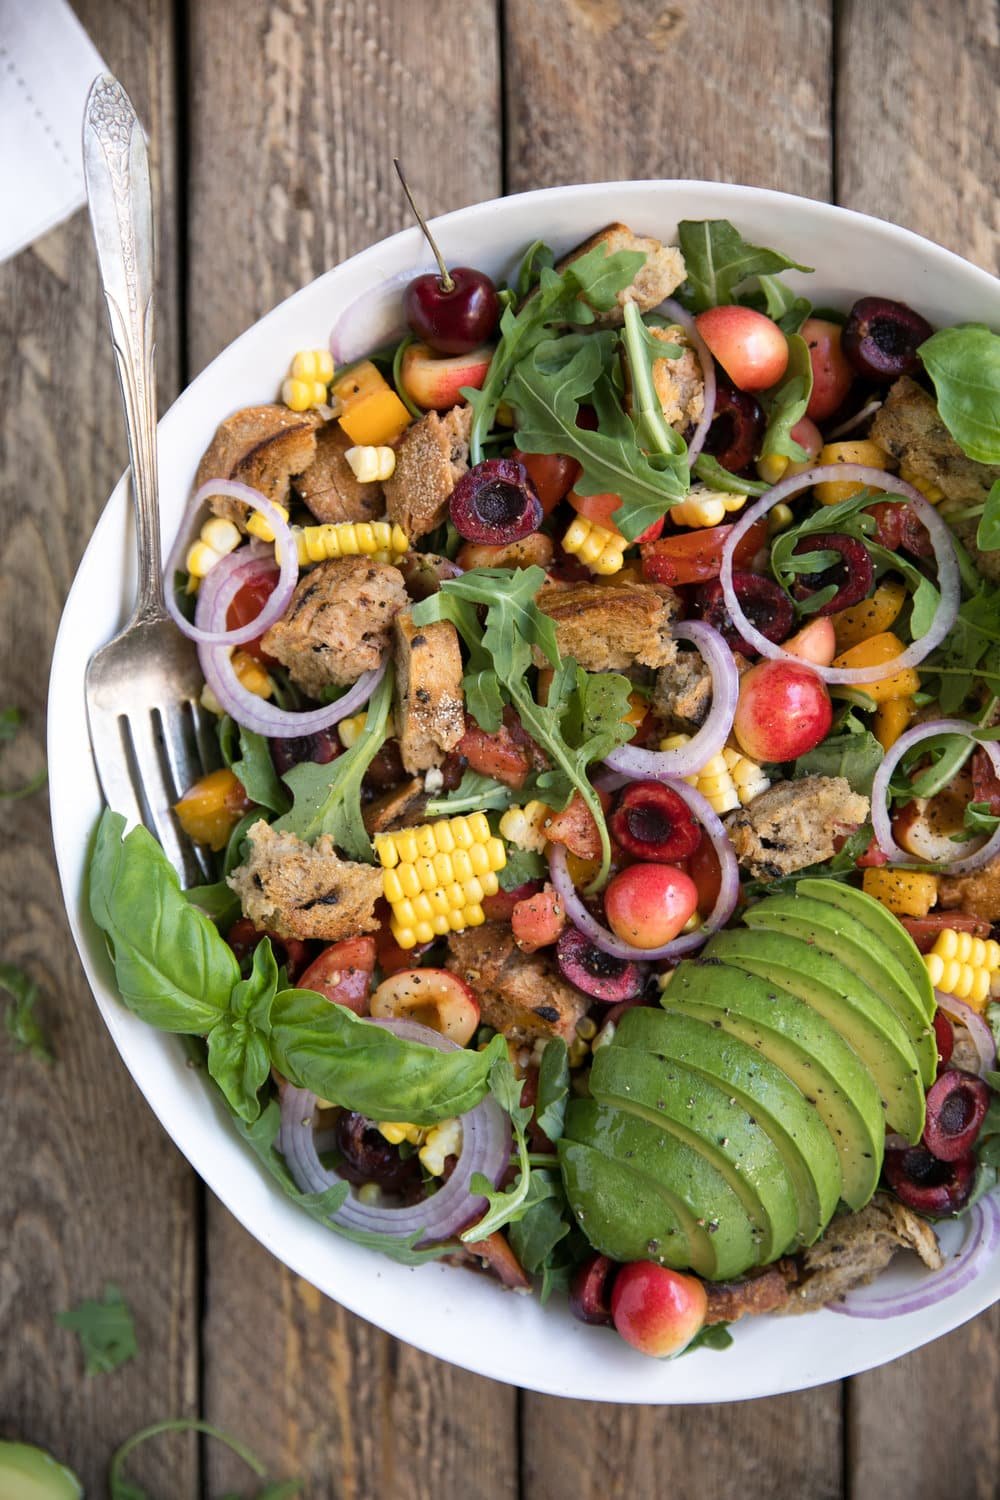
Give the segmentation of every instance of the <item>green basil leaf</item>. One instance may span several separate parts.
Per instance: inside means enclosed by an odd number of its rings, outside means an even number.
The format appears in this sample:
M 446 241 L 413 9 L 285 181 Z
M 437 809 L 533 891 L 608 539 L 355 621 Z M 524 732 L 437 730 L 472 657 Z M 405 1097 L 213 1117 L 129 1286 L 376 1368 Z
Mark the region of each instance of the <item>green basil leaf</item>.
M 993 482 L 986 500 L 983 514 L 978 523 L 976 545 L 980 551 L 990 551 L 1000 549 L 1000 479 Z
M 168 1032 L 206 1034 L 228 1009 L 230 996 L 241 975 L 235 956 L 208 918 L 184 898 L 177 876 L 159 845 L 144 828 L 136 827 L 122 840 L 125 819 L 106 809 L 98 827 L 89 868 L 89 896 L 92 918 L 108 938 L 123 1002 L 146 1022 Z
M 138 1348 L 132 1314 L 118 1287 L 109 1282 L 105 1288 L 103 1300 L 85 1300 L 74 1308 L 57 1314 L 56 1323 L 78 1335 L 85 1360 L 86 1375 L 112 1372 L 136 1356 Z
M 561 1038 L 553 1037 L 545 1045 L 539 1070 L 535 1110 L 535 1116 L 538 1126 L 553 1144 L 560 1139 L 563 1132 L 570 1085 L 570 1076 L 567 1046 Z
M 752 276 L 773 275 L 789 268 L 805 272 L 813 269 L 795 262 L 780 252 L 748 244 L 728 220 L 682 221 L 678 227 L 678 239 L 685 263 L 687 279 L 682 290 L 685 304 L 696 313 L 717 305 L 732 302 L 737 287 Z
M 270 1072 L 270 1057 L 266 1036 L 248 1020 L 228 1015 L 219 1020 L 208 1034 L 207 1043 L 208 1071 L 237 1115 L 250 1122 L 256 1119 L 260 1110 L 258 1095 Z
M 274 766 L 266 738 L 241 726 L 239 731 L 241 758 L 232 762 L 231 769 L 243 786 L 249 800 L 278 814 L 286 813 L 292 803 L 286 789 L 282 785 Z
M 935 387 L 939 413 L 952 436 L 968 457 L 985 464 L 1000 464 L 1000 336 L 981 324 L 968 324 L 939 331 L 921 345 L 918 353 Z
M 681 1355 L 689 1354 L 700 1348 L 722 1351 L 732 1347 L 734 1340 L 726 1323 L 708 1324 L 700 1329 L 685 1348 L 681 1351 Z

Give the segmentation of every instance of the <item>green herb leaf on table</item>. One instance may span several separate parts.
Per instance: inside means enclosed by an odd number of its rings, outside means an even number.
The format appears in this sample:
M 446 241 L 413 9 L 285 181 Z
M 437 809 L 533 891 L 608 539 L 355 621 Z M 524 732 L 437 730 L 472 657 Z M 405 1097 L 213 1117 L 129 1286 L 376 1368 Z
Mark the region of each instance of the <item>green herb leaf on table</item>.
M 194 1433 L 206 1436 L 222 1443 L 237 1455 L 252 1471 L 258 1479 L 266 1479 L 266 1467 L 246 1444 L 209 1423 L 198 1419 L 178 1418 L 157 1422 L 138 1431 L 121 1444 L 112 1456 L 108 1471 L 108 1488 L 109 1500 L 149 1500 L 148 1493 L 140 1486 L 125 1478 L 123 1470 L 126 1462 L 135 1451 L 149 1440 L 162 1435 L 177 1433 Z M 301 1493 L 302 1481 L 285 1481 L 267 1484 L 258 1494 L 257 1500 L 286 1500 Z
M 569 1094 L 570 1076 L 567 1046 L 561 1038 L 553 1037 L 546 1043 L 539 1068 L 535 1109 L 535 1116 L 537 1124 L 551 1142 L 555 1143 L 562 1137 Z
M 5 1029 L 18 1048 L 30 1052 L 44 1061 L 53 1061 L 53 1054 L 43 1027 L 35 1011 L 39 993 L 37 985 L 26 972 L 14 964 L 2 962 L 0 966 L 0 989 L 6 992 L 12 1003 L 5 1009 Z
M 0 791 L 0 800 L 18 800 L 28 797 L 43 787 L 47 780 L 47 771 L 44 766 L 25 783 L 19 787 Z M 21 710 L 15 707 L 9 707 L 0 711 L 0 746 L 10 742 L 15 738 L 23 722 Z
M 986 501 L 983 514 L 978 523 L 976 545 L 982 551 L 990 551 L 1000 549 L 1000 478 L 992 484 Z
M 486 1238 L 497 1230 L 523 1216 L 529 1205 L 529 1190 L 532 1174 L 525 1131 L 532 1115 L 532 1106 L 520 1104 L 523 1084 L 517 1076 L 509 1059 L 504 1038 L 498 1034 L 489 1045 L 490 1050 L 498 1040 L 503 1046 L 495 1050 L 489 1073 L 489 1089 L 496 1101 L 509 1117 L 514 1130 L 518 1167 L 518 1175 L 513 1185 L 504 1191 L 499 1190 L 482 1174 L 474 1173 L 470 1185 L 472 1191 L 487 1198 L 488 1208 L 483 1218 L 461 1233 L 460 1238 L 464 1243 L 473 1243 Z
M 920 346 L 918 353 L 934 385 L 940 416 L 958 445 L 968 457 L 985 464 L 1000 464 L 1000 336 L 981 324 L 967 324 L 938 331 Z
M 687 278 L 681 290 L 681 300 L 695 313 L 714 306 L 733 302 L 736 289 L 750 277 L 776 274 L 789 268 L 805 272 L 813 269 L 795 262 L 783 253 L 747 243 L 728 220 L 682 221 L 678 227 L 678 239 L 685 263 Z
M 804 339 L 797 332 L 787 336 L 789 355 L 786 373 L 777 389 L 767 401 L 767 425 L 761 449 L 761 457 L 776 455 L 784 456 L 795 462 L 804 462 L 809 455 L 791 436 L 792 429 L 805 415 L 812 391 L 813 373 L 809 349 Z
M 85 1360 L 86 1375 L 112 1372 L 133 1358 L 138 1350 L 132 1314 L 118 1287 L 108 1282 L 102 1300 L 87 1299 L 74 1308 L 57 1314 L 56 1323 L 78 1335 Z

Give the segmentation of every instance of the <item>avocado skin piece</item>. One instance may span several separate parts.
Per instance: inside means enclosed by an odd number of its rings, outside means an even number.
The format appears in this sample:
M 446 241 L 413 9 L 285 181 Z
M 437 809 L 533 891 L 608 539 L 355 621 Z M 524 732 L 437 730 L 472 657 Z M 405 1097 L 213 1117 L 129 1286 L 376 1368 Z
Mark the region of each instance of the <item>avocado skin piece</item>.
M 838 880 L 808 878 L 797 882 L 796 889 L 800 895 L 833 904 L 852 916 L 884 942 L 906 971 L 923 1005 L 928 1021 L 932 1021 L 936 1007 L 933 988 L 922 957 L 909 933 L 892 913 L 877 900 L 858 889 Z
M 572 1214 L 596 1251 L 622 1263 L 651 1258 L 672 1269 L 686 1270 L 693 1266 L 689 1241 L 668 1195 L 654 1181 L 617 1160 L 612 1160 L 591 1146 L 562 1137 L 557 1147 L 564 1185 Z
M 733 1187 L 761 1235 L 760 1262 L 771 1261 L 787 1251 L 798 1238 L 798 1210 L 793 1185 L 779 1153 L 761 1127 L 753 1122 L 747 1110 L 730 1102 L 730 1095 L 680 1064 L 620 1046 L 616 1039 L 598 1051 L 590 1076 L 591 1095 L 598 1101 L 635 1113 L 678 1136 L 706 1156 Z
M 827 903 L 800 896 L 770 897 L 747 910 L 743 921 L 753 930 L 765 929 L 800 939 L 837 958 L 873 989 L 893 1008 L 904 1027 L 916 1054 L 924 1087 L 929 1087 L 937 1073 L 937 1051 L 933 1028 L 924 1011 L 923 1004 L 902 968 L 888 949 L 868 930 L 846 913 Z
M 42 1449 L 25 1443 L 0 1441 L 0 1495 L 5 1500 L 82 1500 L 84 1493 L 82 1485 L 76 1476 Z
M 647 1050 L 684 1064 L 735 1096 L 770 1137 L 782 1157 L 795 1188 L 799 1206 L 799 1235 L 804 1244 L 812 1244 L 832 1217 L 840 1197 L 842 1180 L 836 1149 L 815 1110 L 785 1073 L 756 1049 L 702 1021 L 669 1010 L 669 995 L 665 995 L 662 1013 L 641 1007 L 624 1015 L 616 1036 L 622 1045 Z
M 884 1142 L 884 1120 L 878 1092 L 866 1068 L 833 1028 L 801 1001 L 754 975 L 745 975 L 739 984 L 733 983 L 733 971 L 719 962 L 684 961 L 673 973 L 669 987 L 670 1007 L 733 1034 L 761 1051 L 779 1066 L 816 1108 L 837 1149 L 841 1167 L 843 1200 L 854 1210 L 863 1206 L 875 1191 L 881 1170 Z
M 716 936 L 705 950 L 706 955 L 772 982 L 811 1006 L 841 1035 L 871 1073 L 881 1093 L 888 1127 L 915 1143 L 921 1138 L 925 1121 L 925 1098 L 918 1062 L 911 1044 L 893 1009 L 836 958 L 797 938 L 760 929 L 736 929 Z
M 756 1264 L 760 1239 L 740 1200 L 721 1174 L 698 1152 L 673 1135 L 632 1114 L 585 1099 L 575 1099 L 568 1106 L 564 1138 L 590 1146 L 613 1161 L 651 1179 L 682 1203 L 690 1216 L 689 1237 L 692 1269 L 708 1279 L 725 1280 L 739 1275 Z

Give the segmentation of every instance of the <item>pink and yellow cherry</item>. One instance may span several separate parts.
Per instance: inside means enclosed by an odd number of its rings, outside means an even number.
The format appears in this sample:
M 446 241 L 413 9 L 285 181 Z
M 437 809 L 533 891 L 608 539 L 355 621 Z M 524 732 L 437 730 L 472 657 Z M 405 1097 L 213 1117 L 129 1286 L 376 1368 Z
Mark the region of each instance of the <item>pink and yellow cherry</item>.
M 815 748 L 826 736 L 832 724 L 832 705 L 824 682 L 805 662 L 766 659 L 759 662 L 742 676 L 733 728 L 740 746 L 751 759 L 758 762 L 776 763 L 792 760 Z
M 639 1261 L 624 1266 L 617 1274 L 611 1291 L 611 1312 L 615 1329 L 624 1340 L 642 1353 L 659 1358 L 677 1355 L 685 1348 L 704 1325 L 707 1313 L 707 1294 L 704 1284 L 697 1278 L 651 1262 Z
M 637 948 L 656 949 L 670 942 L 681 932 L 698 908 L 698 890 L 688 873 L 669 865 L 650 863 L 637 863 L 627 867 L 611 878 L 604 895 L 605 912 L 610 926 L 617 937 Z
M 411 331 L 438 353 L 448 355 L 464 355 L 486 342 L 495 331 L 500 315 L 499 300 L 495 285 L 485 273 L 463 265 L 449 270 L 433 237 L 411 194 L 398 160 L 394 158 L 394 165 L 412 210 L 438 264 L 439 274 L 425 273 L 410 282 L 404 295 L 404 312 Z
M 807 417 L 814 422 L 823 421 L 836 412 L 846 398 L 854 378 L 855 373 L 842 348 L 842 331 L 839 324 L 822 319 L 810 318 L 802 326 L 800 332 L 808 347 L 813 371 L 813 386 L 806 412 Z
M 749 392 L 766 390 L 776 384 L 785 373 L 788 361 L 788 345 L 784 333 L 772 319 L 750 308 L 733 304 L 718 306 L 701 313 L 694 319 L 697 329 L 712 354 L 738 389 Z
M 825 615 L 813 619 L 791 638 L 783 642 L 783 649 L 790 654 L 807 663 L 825 666 L 831 665 L 837 653 L 836 634 L 832 619 Z
M 451 357 L 436 356 L 426 342 L 408 345 L 403 355 L 400 374 L 403 388 L 417 406 L 425 409 L 448 410 L 460 401 L 462 387 L 481 388 L 488 372 L 493 353 L 492 346 L 479 346 L 464 354 Z

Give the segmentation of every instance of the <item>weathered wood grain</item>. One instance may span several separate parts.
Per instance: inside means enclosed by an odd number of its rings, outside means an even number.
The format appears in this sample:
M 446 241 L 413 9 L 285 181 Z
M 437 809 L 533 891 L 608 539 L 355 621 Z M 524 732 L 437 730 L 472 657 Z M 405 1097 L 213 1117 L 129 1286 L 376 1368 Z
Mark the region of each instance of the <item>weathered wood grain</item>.
M 0 1036 L 3 1075 L 0 1140 L 0 1431 L 52 1447 L 82 1475 L 90 1495 L 105 1494 L 104 1474 L 111 1451 L 127 1434 L 157 1417 L 193 1412 L 196 1401 L 195 1185 L 192 1175 L 137 1093 L 98 1015 L 71 946 L 52 855 L 45 793 L 0 806 L 0 900 L 4 913 L 0 957 L 23 965 L 38 981 L 58 1060 L 52 1068 L 18 1053 Z M 3 530 L 0 539 L 0 632 L 4 704 L 18 704 L 28 716 L 23 749 L 5 758 L 4 779 L 37 767 L 44 751 L 45 676 L 61 606 L 95 519 L 127 459 L 120 404 L 88 220 L 82 213 L 0 269 L 0 433 Z M 172 20 L 170 7 L 156 0 L 122 7 L 82 0 L 78 12 L 106 61 L 126 85 L 149 131 L 160 224 L 160 394 L 171 399 L 178 385 Z M 118 1283 L 134 1308 L 141 1350 L 139 1361 L 115 1374 L 85 1379 L 76 1339 L 53 1322 L 58 1311 L 101 1292 L 107 1279 Z M 137 1472 L 157 1493 L 186 1496 L 197 1492 L 197 1453 L 193 1440 L 178 1439 L 137 1463 Z
M 845 0 L 837 32 L 837 201 L 910 227 L 995 272 L 1000 250 L 997 79 L 1000 74 L 1000 17 L 992 0 L 952 4 L 945 0 Z M 846 1414 L 848 1463 L 853 1500 L 905 1494 L 916 1500 L 935 1500 L 945 1486 L 957 1500 L 996 1494 L 996 1456 L 1000 1446 L 997 1393 L 1000 1389 L 1000 1313 L 995 1309 L 936 1344 L 848 1383 Z M 939 1430 L 943 1401 L 950 1412 L 961 1413 L 961 1440 L 943 1468 L 929 1456 L 927 1434 Z
M 757 8 L 736 3 L 651 5 L 639 0 L 563 0 L 540 7 L 527 0 L 507 0 L 506 17 L 507 178 L 509 191 L 560 182 L 607 178 L 696 177 L 748 182 L 826 198 L 832 189 L 830 94 L 831 26 L 828 5 L 784 3 L 772 6 L 765 26 Z M 623 1408 L 524 1396 L 522 1412 L 524 1494 L 527 1500 L 619 1495 L 652 1500 L 666 1481 L 677 1496 L 741 1497 L 750 1494 L 832 1496 L 841 1494 L 839 1388 L 832 1388 L 728 1408 Z
M 408 222 L 390 159 L 399 153 L 429 214 L 492 195 L 500 190 L 499 76 L 495 8 L 489 0 L 434 5 L 350 3 L 229 4 L 215 0 L 192 8 L 190 103 L 190 346 L 194 370 L 268 307 L 336 261 Z M 313 1500 L 445 1499 L 467 1495 L 471 1474 L 488 1474 L 489 1494 L 501 1500 L 516 1493 L 515 1392 L 463 1374 L 401 1345 L 338 1308 L 271 1259 L 219 1206 L 209 1205 L 205 1337 L 205 1403 L 212 1420 L 253 1435 L 275 1474 L 305 1474 Z M 239 1471 L 214 1453 L 209 1468 L 216 1491 L 239 1481 Z M 261 371 L 262 394 L 270 394 L 282 371 Z M 238 70 L 222 61 L 240 55 Z

